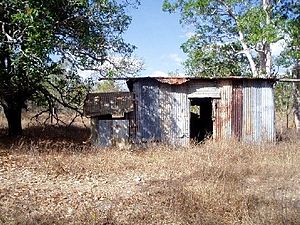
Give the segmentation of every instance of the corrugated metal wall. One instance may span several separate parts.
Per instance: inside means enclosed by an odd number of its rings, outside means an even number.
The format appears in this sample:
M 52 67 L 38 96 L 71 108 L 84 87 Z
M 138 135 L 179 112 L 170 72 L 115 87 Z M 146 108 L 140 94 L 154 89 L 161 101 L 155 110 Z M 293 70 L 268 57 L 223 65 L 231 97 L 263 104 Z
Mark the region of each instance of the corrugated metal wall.
M 267 140 L 270 141 L 274 141 L 276 140 L 276 136 L 275 121 L 276 121 L 275 114 L 275 99 L 273 85 L 269 85 L 271 84 L 267 82 L 264 82 L 261 95 L 262 97 L 262 119 L 261 117 L 262 123 L 262 138 Z
M 202 82 L 198 80 L 179 85 L 173 85 L 161 83 L 154 79 L 141 79 L 134 83 L 133 88 L 137 102 L 136 121 L 137 119 L 137 137 L 139 141 L 166 141 L 172 144 L 185 145 L 189 145 L 190 127 L 190 102 L 188 96 L 195 93 L 200 98 L 213 98 L 213 117 L 214 122 L 213 131 L 213 139 L 218 140 L 232 138 L 248 142 L 275 141 L 275 111 L 273 89 L 273 85 L 272 81 L 251 79 L 222 79 L 212 82 Z M 201 90 L 206 90 L 207 93 L 201 94 Z
M 239 82 L 234 82 L 232 85 L 232 107 L 231 116 L 232 120 L 231 121 L 232 133 L 232 137 L 233 137 L 238 140 L 241 140 L 242 135 L 243 131 L 243 125 L 242 121 L 243 115 L 243 85 L 242 81 L 237 81 Z
M 244 94 L 243 115 L 243 129 L 244 131 L 242 136 L 244 141 L 249 142 L 275 141 L 275 109 L 273 88 L 273 84 L 266 81 L 262 82 L 258 82 L 254 80 L 245 80 L 243 90 Z
M 129 120 L 100 120 L 96 118 L 95 117 L 92 121 L 93 125 L 95 128 L 92 132 L 92 139 L 94 142 L 94 144 L 102 147 L 106 147 L 113 146 L 119 143 L 127 143 L 129 140 Z
M 221 93 L 221 100 L 216 100 L 215 113 L 216 117 L 214 127 L 214 138 L 218 140 L 222 139 L 233 138 L 247 142 L 275 141 L 275 111 L 273 89 L 273 83 L 268 81 L 254 80 L 248 79 L 250 80 L 224 80 L 220 81 L 219 86 Z
M 138 141 L 150 141 L 148 140 L 154 141 L 161 140 L 160 116 L 159 93 L 160 93 L 159 84 L 156 80 L 141 80 L 140 82 L 136 82 L 133 87 L 133 92 L 135 93 L 135 97 L 137 106 L 136 110 L 137 135 L 136 137 Z
M 163 118 L 171 117 L 166 120 L 167 124 L 171 121 L 171 125 L 169 129 L 169 137 L 164 137 L 164 139 L 169 139 L 170 144 L 181 145 L 187 145 L 189 142 L 189 129 L 190 131 L 189 122 L 189 108 L 189 101 L 185 92 L 185 85 L 177 86 L 172 86 L 165 84 L 161 85 L 163 91 L 161 96 L 162 100 L 165 96 L 168 96 L 168 100 L 171 106 L 170 114 L 168 112 Z M 164 127 L 166 133 L 168 129 L 168 125 L 165 125 L 165 120 L 161 120 L 161 126 Z M 166 108 L 163 103 L 162 109 Z M 165 95 L 164 90 L 166 90 L 167 95 Z
M 231 124 L 232 103 L 232 82 L 229 80 L 222 80 L 218 85 L 220 90 L 220 94 L 221 98 L 219 99 L 215 99 L 214 102 L 215 113 L 215 118 L 213 134 L 213 138 L 216 140 L 231 138 L 232 122 Z
M 171 144 L 186 145 L 189 143 L 189 109 L 189 102 L 183 86 L 173 86 L 168 84 L 160 83 L 154 80 L 142 80 L 139 82 L 134 83 L 133 90 L 134 91 L 137 104 L 137 137 L 138 141 L 166 141 Z

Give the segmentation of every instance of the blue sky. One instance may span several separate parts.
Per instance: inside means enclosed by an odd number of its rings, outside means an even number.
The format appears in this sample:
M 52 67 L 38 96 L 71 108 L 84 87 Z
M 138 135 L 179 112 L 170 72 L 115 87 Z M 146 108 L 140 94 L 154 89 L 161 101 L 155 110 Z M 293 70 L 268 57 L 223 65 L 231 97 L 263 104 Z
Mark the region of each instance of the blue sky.
M 141 73 L 142 76 L 166 76 L 170 72 L 178 72 L 183 75 L 184 73 L 182 62 L 186 59 L 186 55 L 181 50 L 180 45 L 186 41 L 192 32 L 187 27 L 183 27 L 179 22 L 180 14 L 171 14 L 162 11 L 162 0 L 141 0 L 141 5 L 136 9 L 129 10 L 128 14 L 132 17 L 132 21 L 127 32 L 125 33 L 124 37 L 126 41 L 138 47 L 134 54 L 138 57 L 142 59 L 145 65 L 144 69 Z M 271 44 L 273 56 L 277 56 L 282 50 L 285 43 L 284 40 Z
M 162 11 L 162 1 L 158 0 L 141 0 L 141 4 L 138 9 L 132 9 L 127 13 L 132 17 L 132 21 L 127 32 L 125 33 L 124 37 L 126 41 L 138 47 L 134 54 L 138 57 L 142 59 L 145 65 L 141 75 L 146 76 L 162 76 L 167 73 L 177 71 L 181 73 L 184 72 L 182 64 L 186 56 L 180 48 L 180 45 L 187 40 L 186 34 L 188 33 L 186 28 L 183 28 L 179 21 L 179 14 L 171 14 Z
M 184 74 L 184 69 L 182 63 L 186 58 L 186 56 L 182 51 L 180 47 L 182 43 L 184 43 L 193 32 L 187 27 L 182 26 L 179 22 L 180 17 L 179 14 L 171 14 L 162 11 L 162 0 L 141 0 L 141 4 L 137 9 L 131 8 L 127 12 L 132 18 L 132 23 L 130 24 L 128 29 L 123 36 L 126 42 L 130 43 L 138 47 L 135 52 L 135 56 L 143 60 L 144 64 L 144 70 L 140 72 L 140 76 L 166 76 L 170 72 L 177 72 L 182 75 Z M 277 55 L 282 51 L 284 42 L 281 41 L 271 45 L 273 55 Z M 81 76 L 86 77 L 90 75 L 92 71 L 81 71 Z

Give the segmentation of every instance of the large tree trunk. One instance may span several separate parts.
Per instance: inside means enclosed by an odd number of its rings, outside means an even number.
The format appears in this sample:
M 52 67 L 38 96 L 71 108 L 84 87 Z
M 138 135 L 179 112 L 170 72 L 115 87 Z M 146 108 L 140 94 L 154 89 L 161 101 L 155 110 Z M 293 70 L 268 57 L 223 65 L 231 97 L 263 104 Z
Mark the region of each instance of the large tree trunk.
M 271 76 L 272 68 L 272 58 L 270 44 L 265 42 L 266 43 L 263 43 L 261 48 L 258 53 L 259 57 L 259 77 L 268 78 L 272 77 Z
M 260 61 L 260 76 L 265 77 L 271 77 L 272 67 L 272 59 L 270 43 L 265 39 L 262 43 L 262 48 L 260 53 L 259 51 Z M 266 24 L 268 27 L 271 23 L 272 5 L 272 4 L 271 0 L 262 0 L 263 8 L 265 12 L 266 16 Z
M 21 120 L 22 108 L 24 104 L 24 102 L 20 101 L 6 101 L 1 103 L 4 110 L 5 115 L 8 123 L 8 134 L 13 137 L 18 136 L 22 134 L 22 127 Z

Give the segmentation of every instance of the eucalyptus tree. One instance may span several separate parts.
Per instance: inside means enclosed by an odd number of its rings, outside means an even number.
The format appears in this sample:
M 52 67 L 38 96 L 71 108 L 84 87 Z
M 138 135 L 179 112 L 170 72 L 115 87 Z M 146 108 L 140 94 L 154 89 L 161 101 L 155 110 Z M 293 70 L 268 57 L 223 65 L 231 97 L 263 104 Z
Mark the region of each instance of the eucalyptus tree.
M 22 130 L 21 121 L 22 109 L 28 100 L 43 101 L 50 107 L 54 104 L 59 104 L 78 111 L 78 104 L 82 99 L 87 88 L 78 74 L 77 70 L 98 70 L 103 65 L 111 64 L 113 68 L 115 64 L 113 58 L 129 58 L 135 47 L 123 41 L 122 35 L 131 22 L 131 18 L 126 13 L 127 7 L 134 7 L 138 5 L 138 0 L 22 0 L 1 0 L 0 5 L 0 103 L 4 110 L 9 125 L 9 135 L 20 135 Z M 72 69 L 66 69 L 61 66 L 64 62 L 68 62 Z
M 279 28 L 281 25 L 281 20 L 278 16 L 278 6 L 281 5 L 280 1 L 272 0 L 172 0 L 164 0 L 163 10 L 171 12 L 179 11 L 181 15 L 181 23 L 190 25 L 194 31 L 194 35 L 183 45 L 183 49 L 189 56 L 187 63 L 191 70 L 197 68 L 205 72 L 205 69 L 209 67 L 213 68 L 217 66 L 219 74 L 232 75 L 250 75 L 254 77 L 272 77 L 272 66 L 271 43 L 274 43 L 281 39 L 284 35 Z M 212 55 L 206 61 L 202 62 L 208 55 Z

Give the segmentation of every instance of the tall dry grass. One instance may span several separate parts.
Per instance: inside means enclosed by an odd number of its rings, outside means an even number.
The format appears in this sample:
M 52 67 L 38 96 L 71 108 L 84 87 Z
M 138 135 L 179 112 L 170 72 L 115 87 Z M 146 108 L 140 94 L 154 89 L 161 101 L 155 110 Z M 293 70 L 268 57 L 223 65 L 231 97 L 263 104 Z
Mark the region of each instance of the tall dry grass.
M 125 150 L 113 148 L 109 149 L 95 148 L 81 142 L 89 136 L 88 129 L 81 127 L 72 127 L 67 130 L 61 126 L 27 127 L 24 138 L 12 141 L 2 138 L 0 148 L 0 224 L 204 224 L 243 224 L 247 225 L 258 224 L 300 224 L 300 139 L 295 136 L 283 137 L 283 141 L 276 144 L 256 145 L 248 145 L 233 141 L 219 142 L 208 141 L 204 144 L 193 145 L 188 148 L 175 148 L 170 146 L 153 144 L 147 148 L 137 147 Z

